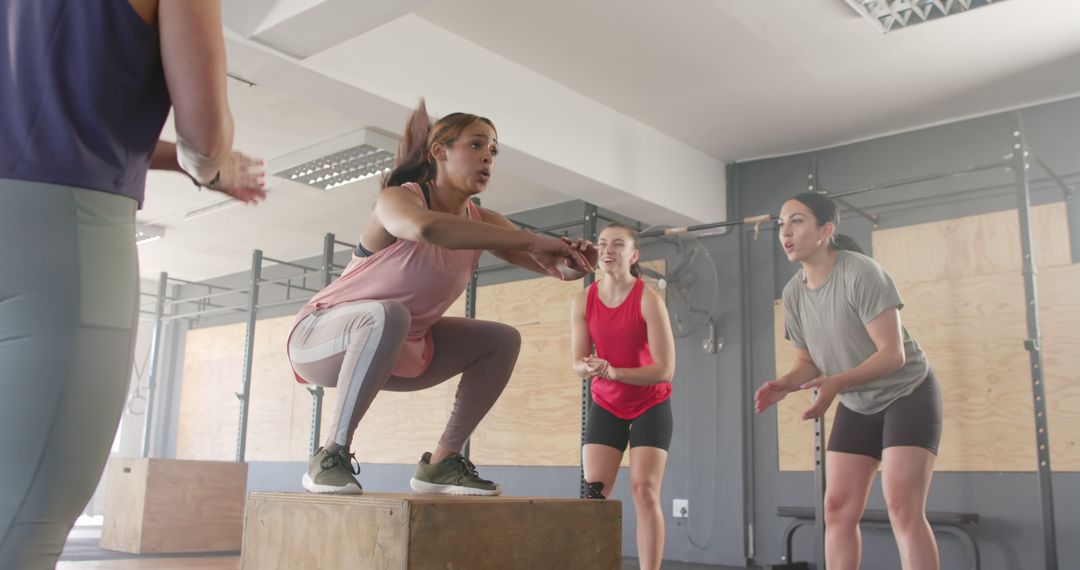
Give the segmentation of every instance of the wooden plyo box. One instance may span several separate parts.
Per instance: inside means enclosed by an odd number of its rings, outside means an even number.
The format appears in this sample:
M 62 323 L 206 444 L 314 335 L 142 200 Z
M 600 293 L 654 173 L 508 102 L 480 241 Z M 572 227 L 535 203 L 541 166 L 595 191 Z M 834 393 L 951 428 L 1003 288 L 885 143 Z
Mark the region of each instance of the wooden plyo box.
M 230 462 L 127 458 L 114 458 L 108 463 L 104 519 L 100 546 L 104 549 L 140 554 L 145 553 L 216 552 L 241 550 L 244 504 L 247 480 L 247 464 Z
M 604 570 L 621 568 L 621 542 L 622 510 L 620 501 L 533 498 L 525 497 L 462 497 L 420 494 L 371 494 L 349 496 L 252 492 L 247 499 L 241 569 L 246 570 L 268 570 L 278 568 L 405 570 L 439 569 L 470 570 L 541 570 L 560 569 Z

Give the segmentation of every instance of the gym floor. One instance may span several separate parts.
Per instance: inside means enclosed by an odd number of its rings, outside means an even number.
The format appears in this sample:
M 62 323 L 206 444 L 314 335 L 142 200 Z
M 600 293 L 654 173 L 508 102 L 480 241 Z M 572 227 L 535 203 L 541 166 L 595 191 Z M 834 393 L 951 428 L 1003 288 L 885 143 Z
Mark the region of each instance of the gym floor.
M 240 557 L 238 553 L 219 553 L 204 555 L 136 555 L 100 549 L 101 526 L 96 525 L 78 525 L 71 531 L 56 570 L 240 570 Z M 687 563 L 683 562 L 664 561 L 663 570 L 733 570 L 737 567 Z M 639 568 L 637 558 L 624 558 L 621 570 L 635 570 Z

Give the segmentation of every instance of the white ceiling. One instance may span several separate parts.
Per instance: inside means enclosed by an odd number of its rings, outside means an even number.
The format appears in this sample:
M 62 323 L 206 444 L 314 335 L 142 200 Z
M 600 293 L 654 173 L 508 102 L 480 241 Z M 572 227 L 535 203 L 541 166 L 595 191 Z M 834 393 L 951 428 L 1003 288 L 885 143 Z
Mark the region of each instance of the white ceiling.
M 1010 0 L 883 35 L 840 0 L 680 0 L 671 3 L 636 0 L 547 0 L 540 2 L 497 0 L 229 0 L 225 5 L 230 72 L 256 84 L 230 83 L 230 98 L 237 125 L 236 147 L 269 161 L 293 151 L 367 126 L 399 133 L 411 106 L 423 95 L 433 116 L 461 110 L 487 115 L 497 124 L 503 149 L 484 205 L 509 213 L 580 198 L 656 225 L 726 219 L 723 163 L 818 148 L 1080 94 L 1080 3 L 1076 0 Z M 183 212 L 215 202 L 219 196 L 197 191 L 181 175 L 152 173 L 140 220 L 166 226 L 166 238 L 139 246 L 143 277 L 156 278 L 158 271 L 196 281 L 248 268 L 253 248 L 285 260 L 319 254 L 325 232 L 353 242 L 369 210 L 378 184 L 371 180 L 325 192 L 270 178 L 271 198 L 256 208 L 231 208 L 185 223 Z

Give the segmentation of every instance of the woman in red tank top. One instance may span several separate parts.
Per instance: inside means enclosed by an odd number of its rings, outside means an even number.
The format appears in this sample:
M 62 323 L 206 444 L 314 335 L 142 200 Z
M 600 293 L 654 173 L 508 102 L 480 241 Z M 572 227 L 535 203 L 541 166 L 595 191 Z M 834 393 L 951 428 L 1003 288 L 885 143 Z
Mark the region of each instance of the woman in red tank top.
M 636 514 L 638 555 L 642 569 L 659 569 L 663 552 L 665 528 L 660 501 L 660 491 L 672 433 L 672 417 L 669 400 L 675 361 L 673 336 L 664 300 L 638 278 L 636 235 L 631 229 L 620 224 L 611 224 L 602 231 L 597 242 L 602 279 L 575 296 L 572 308 L 571 334 L 575 373 L 591 380 L 592 402 L 587 412 L 583 464 L 590 498 L 603 499 L 611 495 L 625 448 L 630 445 L 630 479 Z

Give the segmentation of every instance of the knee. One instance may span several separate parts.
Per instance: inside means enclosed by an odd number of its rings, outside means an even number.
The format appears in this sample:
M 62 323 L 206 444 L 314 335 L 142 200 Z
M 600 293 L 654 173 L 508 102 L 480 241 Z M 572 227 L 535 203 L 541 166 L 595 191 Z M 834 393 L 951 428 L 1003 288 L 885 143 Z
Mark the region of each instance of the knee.
M 633 498 L 636 504 L 644 505 L 649 504 L 659 504 L 660 496 L 660 482 L 649 479 L 631 480 L 631 487 Z
M 859 504 L 853 497 L 839 493 L 826 493 L 824 504 L 824 514 L 826 526 L 831 526 L 835 528 L 852 528 L 858 525 L 859 519 L 861 518 L 863 505 Z
M 521 333 L 515 328 L 511 326 L 499 323 L 498 337 L 503 345 L 504 349 L 515 351 L 519 351 L 522 343 Z
M 923 506 L 917 501 L 912 499 L 910 494 L 895 491 L 891 492 L 885 491 L 885 497 L 890 523 L 894 528 L 901 531 L 925 524 L 925 514 Z

